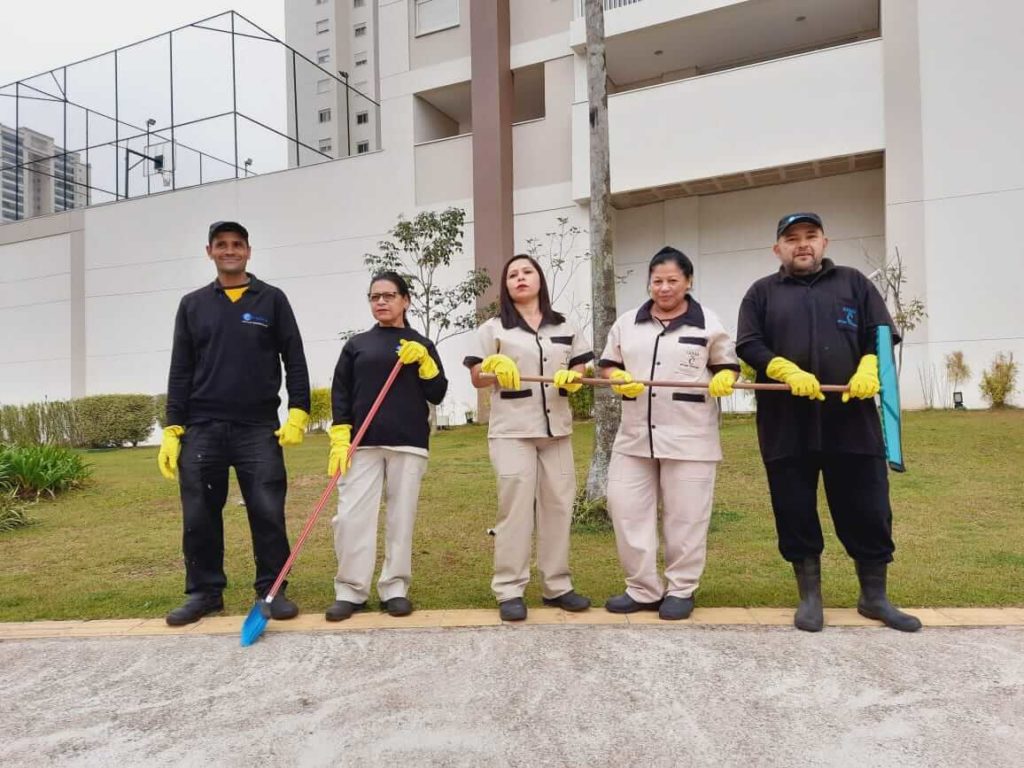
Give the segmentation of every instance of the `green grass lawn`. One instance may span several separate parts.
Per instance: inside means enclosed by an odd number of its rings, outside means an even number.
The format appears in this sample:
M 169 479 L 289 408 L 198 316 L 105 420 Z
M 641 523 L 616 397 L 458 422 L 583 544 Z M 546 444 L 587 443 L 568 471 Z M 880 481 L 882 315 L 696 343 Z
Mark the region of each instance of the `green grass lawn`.
M 891 570 L 891 595 L 903 605 L 1024 605 L 1024 410 L 1001 412 L 928 412 L 906 414 L 904 436 L 908 473 L 892 476 L 897 559 Z M 182 599 L 183 570 L 180 552 L 180 512 L 176 485 L 161 478 L 156 467 L 156 448 L 87 453 L 95 473 L 86 488 L 33 507 L 34 526 L 0 534 L 0 617 L 1 621 L 161 616 Z M 485 532 L 493 523 L 497 497 L 483 427 L 471 426 L 437 434 L 422 492 L 415 542 L 412 599 L 419 608 L 493 607 L 489 586 L 493 540 Z M 697 601 L 704 606 L 786 606 L 796 604 L 792 572 L 777 554 L 773 522 L 751 417 L 729 417 L 722 430 L 726 459 L 720 468 L 706 570 Z M 320 612 L 331 602 L 334 566 L 328 507 L 292 571 L 290 593 L 306 612 Z M 611 531 L 574 534 L 571 559 L 576 589 L 599 603 L 623 587 Z M 290 535 L 295 538 L 326 482 L 327 438 L 317 434 L 287 453 L 290 476 L 288 510 Z M 226 565 L 230 584 L 225 596 L 229 613 L 245 613 L 251 605 L 252 558 L 244 507 L 234 484 L 226 511 Z M 825 515 L 824 591 L 828 606 L 852 606 L 858 594 L 852 565 L 841 548 Z M 585 476 L 593 426 L 579 424 L 574 437 L 579 474 Z M 532 583 L 526 599 L 538 605 L 540 591 Z

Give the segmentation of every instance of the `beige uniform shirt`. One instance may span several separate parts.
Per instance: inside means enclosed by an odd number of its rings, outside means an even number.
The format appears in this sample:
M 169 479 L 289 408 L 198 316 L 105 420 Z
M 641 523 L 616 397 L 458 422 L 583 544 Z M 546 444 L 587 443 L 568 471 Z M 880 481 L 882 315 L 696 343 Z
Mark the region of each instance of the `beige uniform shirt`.
M 536 333 L 523 321 L 511 328 L 504 327 L 500 318 L 492 318 L 478 328 L 470 354 L 462 362 L 470 368 L 491 354 L 504 354 L 516 362 L 521 375 L 550 377 L 558 370 L 590 362 L 594 356 L 589 344 L 579 331 L 567 322 L 555 325 L 543 323 Z M 519 391 L 502 390 L 495 384 L 492 390 L 491 408 L 488 434 L 489 438 L 526 438 L 567 436 L 572 432 L 572 420 L 567 391 L 548 384 L 523 382 Z
M 625 369 L 638 379 L 708 382 L 721 369 L 740 370 L 734 344 L 717 316 L 690 296 L 687 313 L 664 325 L 651 315 L 651 301 L 620 316 L 611 329 L 599 365 Z M 649 388 L 637 399 L 623 398 L 621 422 L 612 451 L 633 456 L 675 460 L 718 461 L 722 458 L 718 425 L 718 404 L 704 389 Z

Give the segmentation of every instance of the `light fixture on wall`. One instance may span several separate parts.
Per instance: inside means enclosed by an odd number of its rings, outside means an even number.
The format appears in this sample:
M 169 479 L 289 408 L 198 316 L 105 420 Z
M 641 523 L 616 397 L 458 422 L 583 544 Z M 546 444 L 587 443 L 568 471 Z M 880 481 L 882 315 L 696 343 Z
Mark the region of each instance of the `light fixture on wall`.
M 807 17 L 804 15 L 800 15 L 795 18 L 796 23 L 797 22 L 801 22 L 805 21 Z
M 954 409 L 965 409 L 963 397 L 963 393 L 960 391 L 953 391 L 953 397 Z

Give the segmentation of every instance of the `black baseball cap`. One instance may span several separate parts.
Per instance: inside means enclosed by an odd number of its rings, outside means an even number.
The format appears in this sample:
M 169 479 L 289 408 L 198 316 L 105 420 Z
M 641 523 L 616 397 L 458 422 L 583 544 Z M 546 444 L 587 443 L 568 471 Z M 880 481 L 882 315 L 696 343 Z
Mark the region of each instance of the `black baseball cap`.
M 218 234 L 226 232 L 234 232 L 241 235 L 248 245 L 249 239 L 249 234 L 246 228 L 239 223 L 231 221 L 218 221 L 210 224 L 208 235 L 208 242 L 212 244 L 213 240 Z
M 776 239 L 782 236 L 785 230 L 794 224 L 804 222 L 813 224 L 824 231 L 822 220 L 818 214 L 810 212 L 799 212 L 787 215 L 780 219 L 778 223 Z

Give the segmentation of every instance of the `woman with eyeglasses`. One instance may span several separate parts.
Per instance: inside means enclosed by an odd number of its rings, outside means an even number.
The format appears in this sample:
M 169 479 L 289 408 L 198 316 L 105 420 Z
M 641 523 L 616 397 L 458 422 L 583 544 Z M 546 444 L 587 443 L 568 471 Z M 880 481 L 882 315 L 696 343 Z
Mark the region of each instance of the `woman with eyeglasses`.
M 329 429 L 330 441 L 329 476 L 341 470 L 337 514 L 332 520 L 338 569 L 334 582 L 336 601 L 326 610 L 327 621 L 341 621 L 366 608 L 376 563 L 378 515 L 382 493 L 386 488 L 386 528 L 383 566 L 376 586 L 381 609 L 393 616 L 406 616 L 414 610 L 408 596 L 411 573 L 412 538 L 420 485 L 427 466 L 430 403 L 440 404 L 449 386 L 433 342 L 407 326 L 406 313 L 411 301 L 408 283 L 396 272 L 383 272 L 373 276 L 368 296 L 376 326 L 349 339 L 344 345 L 335 370 L 332 387 L 333 426 Z M 397 355 L 405 364 L 366 432 L 349 466 L 346 461 L 352 434 L 359 429 L 394 366 Z
M 476 332 L 474 353 L 464 359 L 476 388 L 493 388 L 488 434 L 490 457 L 498 478 L 498 514 L 495 528 L 493 589 L 503 621 L 525 620 L 528 612 L 523 597 L 530 575 L 530 559 L 535 521 L 537 529 L 537 561 L 544 604 L 574 612 L 588 609 L 591 600 L 573 591 L 569 565 L 570 524 L 576 488 L 575 471 L 571 444 L 572 418 L 567 395 L 578 390 L 585 365 L 594 358 L 589 344 L 577 328 L 552 309 L 547 284 L 538 262 L 526 255 L 517 255 L 504 265 L 500 286 L 500 316 L 486 321 Z M 547 384 L 521 382 L 520 373 L 554 378 Z

